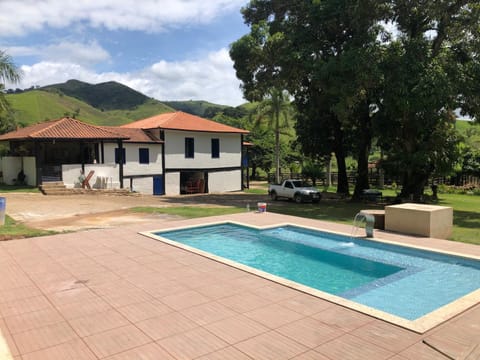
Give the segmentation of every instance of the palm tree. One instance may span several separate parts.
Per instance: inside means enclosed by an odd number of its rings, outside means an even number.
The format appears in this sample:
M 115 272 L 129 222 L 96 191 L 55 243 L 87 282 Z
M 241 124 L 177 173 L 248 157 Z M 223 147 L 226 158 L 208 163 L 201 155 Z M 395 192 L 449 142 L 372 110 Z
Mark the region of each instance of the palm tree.
M 6 52 L 0 50 L 0 113 L 9 109 L 9 106 L 7 101 L 2 90 L 4 89 L 4 83 L 7 81 L 14 83 L 18 82 L 20 79 L 20 70 L 16 67 L 11 58 Z
M 288 95 L 286 92 L 277 88 L 272 88 L 269 93 L 259 105 L 257 109 L 257 126 L 261 124 L 266 118 L 268 121 L 268 126 L 273 129 L 275 136 L 275 180 L 278 184 L 280 181 L 280 136 L 281 130 L 288 127 L 288 116 L 291 111 L 291 107 Z

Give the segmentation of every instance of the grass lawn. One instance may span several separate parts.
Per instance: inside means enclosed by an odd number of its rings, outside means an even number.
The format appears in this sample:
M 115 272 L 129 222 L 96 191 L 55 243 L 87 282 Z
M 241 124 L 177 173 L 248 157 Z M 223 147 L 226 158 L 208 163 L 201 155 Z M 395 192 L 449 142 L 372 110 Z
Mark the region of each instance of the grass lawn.
M 454 221 L 453 232 L 451 240 L 475 244 L 480 245 L 480 196 L 452 194 L 440 194 L 438 205 L 454 207 Z
M 22 224 L 17 222 L 7 215 L 5 215 L 5 223 L 2 227 L 0 224 L 0 240 L 7 240 L 11 239 L 41 236 L 53 234 L 57 232 L 36 229 L 28 227 Z M 38 187 L 34 187 L 22 185 L 19 186 L 11 185 L 0 184 L 0 197 L 2 193 L 15 192 L 39 192 Z
M 322 201 L 318 204 L 300 204 L 269 201 L 268 211 L 290 215 L 349 224 L 353 224 L 353 218 L 361 209 L 383 209 L 383 206 L 360 203 L 353 203 L 343 200 L 333 201 Z M 454 207 L 454 220 L 453 233 L 450 240 L 480 245 L 480 196 L 452 194 L 439 194 L 438 205 Z M 134 212 L 171 214 L 187 218 L 191 218 L 231 214 L 245 212 L 245 208 L 231 207 L 206 207 L 184 206 L 182 207 L 167 207 L 163 208 L 153 207 L 137 207 L 130 210 Z M 0 239 L 4 239 L 39 236 L 53 234 L 54 232 L 29 228 L 6 216 L 5 225 L 0 227 Z M 28 187 L 21 187 L 0 185 L 0 197 L 2 192 L 38 192 L 38 188 Z M 266 189 L 258 188 L 247 191 L 253 194 L 266 194 Z M 384 196 L 395 196 L 395 190 L 382 190 Z
M 471 195 L 449 194 L 439 194 L 439 198 L 438 205 L 452 207 L 454 210 L 453 231 L 450 240 L 480 245 L 480 197 Z M 268 211 L 290 215 L 349 224 L 353 224 L 354 217 L 361 209 L 383 209 L 383 206 L 360 203 L 353 203 L 346 201 L 320 201 L 320 204 L 294 204 L 292 201 L 291 206 L 278 205 L 274 202 L 269 203 Z M 383 191 L 384 196 L 394 196 L 394 191 Z
M 255 188 L 251 188 L 249 189 L 245 189 L 244 192 L 250 194 L 267 194 L 267 189 Z
M 34 186 L 29 186 L 21 185 L 15 186 L 17 185 L 10 185 L 0 184 L 0 196 L 2 194 L 1 193 L 12 192 L 32 192 L 36 193 L 40 192 L 39 188 Z
M 2 226 L 0 226 L 0 240 L 5 240 L 10 239 L 30 237 L 43 236 L 47 235 L 56 234 L 56 232 L 52 231 L 42 230 L 30 228 L 22 224 L 17 222 L 7 215 L 5 217 L 5 224 Z

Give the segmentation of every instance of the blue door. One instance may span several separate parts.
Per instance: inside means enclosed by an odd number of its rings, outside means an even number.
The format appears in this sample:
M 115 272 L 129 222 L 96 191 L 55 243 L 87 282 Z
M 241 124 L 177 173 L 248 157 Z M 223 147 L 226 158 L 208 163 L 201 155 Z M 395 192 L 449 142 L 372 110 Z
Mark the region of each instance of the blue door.
M 153 195 L 164 195 L 165 191 L 164 186 L 164 179 L 163 175 L 153 176 Z

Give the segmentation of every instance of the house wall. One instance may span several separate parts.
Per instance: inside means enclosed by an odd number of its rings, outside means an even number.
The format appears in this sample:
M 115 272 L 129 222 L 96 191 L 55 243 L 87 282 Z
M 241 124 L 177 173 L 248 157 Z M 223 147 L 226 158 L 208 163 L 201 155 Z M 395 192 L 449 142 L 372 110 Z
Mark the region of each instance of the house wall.
M 180 193 L 180 172 L 174 172 L 170 173 L 166 173 L 165 176 L 165 194 L 168 195 L 179 195 Z
M 162 144 L 148 144 L 124 143 L 123 146 L 125 148 L 126 162 L 123 168 L 124 176 L 141 175 L 158 175 L 162 174 Z M 115 149 L 119 146 L 114 143 L 104 143 L 105 163 L 115 163 Z M 139 164 L 139 148 L 149 148 L 149 164 Z
M 1 158 L 1 162 L 3 178 L 3 182 L 8 185 L 13 185 L 18 175 L 22 168 L 22 160 L 24 172 L 26 176 L 26 181 L 28 185 L 32 186 L 36 186 L 36 168 L 35 157 L 18 157 L 6 156 Z
M 191 170 L 202 172 L 204 171 L 208 172 L 208 189 L 209 193 L 217 193 L 241 190 L 241 171 L 239 168 L 241 164 L 241 134 L 230 134 L 165 130 L 165 169 L 178 170 L 178 172 L 167 172 L 165 175 L 165 193 L 168 195 L 176 195 L 180 194 L 180 170 L 186 171 Z M 194 138 L 194 158 L 185 158 L 185 137 Z M 211 139 L 219 139 L 220 145 L 220 154 L 219 158 L 212 158 Z M 225 172 L 221 170 L 225 168 Z
M 86 177 L 91 170 L 95 171 L 89 183 L 94 188 L 120 188 L 118 164 L 85 164 L 85 175 Z M 64 184 L 67 188 L 81 187 L 81 184 L 79 179 L 81 168 L 81 164 L 70 164 L 66 165 L 62 165 L 62 176 Z
M 26 181 L 28 185 L 32 186 L 36 186 L 37 182 L 36 160 L 36 158 L 34 157 L 25 157 L 24 156 L 23 161 L 24 172 L 26 176 Z
M 123 166 L 124 188 L 130 188 L 130 177 L 132 177 L 132 190 L 140 193 L 149 194 L 153 194 L 153 177 L 147 175 L 160 175 L 163 173 L 162 162 L 162 144 L 123 143 L 123 147 L 125 151 L 126 158 Z M 89 174 L 87 168 L 100 166 L 104 166 L 109 169 L 109 174 L 105 175 L 101 171 L 98 176 L 105 176 L 109 177 L 108 188 L 112 186 L 111 176 L 113 179 L 113 188 L 120 188 L 119 175 L 119 165 L 115 163 L 115 149 L 119 147 L 117 143 L 104 143 L 104 164 L 86 165 L 85 170 L 85 174 Z M 149 164 L 140 164 L 139 157 L 139 148 L 145 148 L 149 149 Z M 96 176 L 96 172 L 90 183 L 101 185 L 103 181 L 97 181 Z M 74 180 L 78 182 L 79 171 L 77 170 Z
M 131 190 L 139 193 L 152 195 L 153 193 L 153 177 L 143 177 L 141 178 L 133 178 L 132 181 L 132 186 Z M 130 183 L 130 182 L 129 178 L 124 181 L 124 187 L 128 187 Z
M 240 166 L 241 160 L 241 134 L 226 134 L 218 133 L 196 132 L 165 130 L 165 156 L 166 154 L 165 165 L 166 169 L 205 169 L 212 168 L 235 167 Z M 185 137 L 194 138 L 194 158 L 185 158 Z M 220 142 L 220 158 L 211 158 L 211 139 L 218 138 Z
M 219 193 L 233 191 L 237 191 L 241 190 L 241 170 L 231 170 L 233 171 L 210 172 L 208 175 L 208 185 L 209 193 Z

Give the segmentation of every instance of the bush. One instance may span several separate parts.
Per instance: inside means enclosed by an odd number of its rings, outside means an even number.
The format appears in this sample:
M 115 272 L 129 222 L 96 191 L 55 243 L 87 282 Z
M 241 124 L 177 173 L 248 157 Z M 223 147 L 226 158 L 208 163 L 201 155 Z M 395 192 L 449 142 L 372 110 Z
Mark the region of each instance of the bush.
M 480 195 L 480 184 L 466 184 L 462 186 L 457 186 L 441 184 L 442 185 L 438 185 L 438 193 L 441 194 L 461 194 L 476 195 Z
M 303 165 L 302 172 L 302 176 L 307 179 L 310 179 L 314 187 L 315 185 L 316 187 L 316 182 L 324 177 L 323 167 L 324 165 L 320 163 L 308 162 L 307 163 Z

